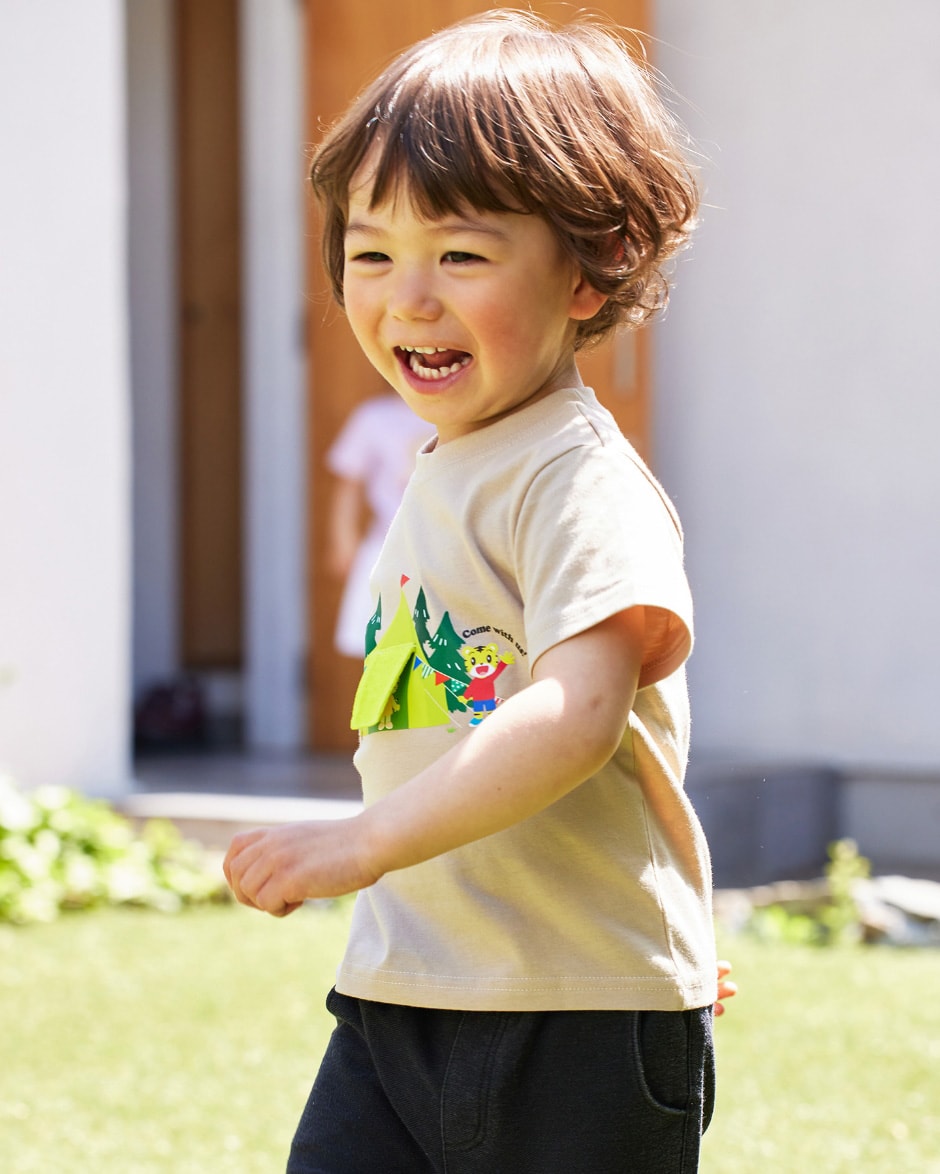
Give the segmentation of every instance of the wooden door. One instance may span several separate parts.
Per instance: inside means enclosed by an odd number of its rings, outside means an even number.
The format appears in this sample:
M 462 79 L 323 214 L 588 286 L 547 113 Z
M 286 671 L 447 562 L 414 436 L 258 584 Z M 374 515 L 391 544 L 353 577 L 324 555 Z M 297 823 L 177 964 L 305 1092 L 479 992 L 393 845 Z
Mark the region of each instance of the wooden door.
M 311 199 L 311 228 L 308 234 L 308 277 L 310 295 L 309 438 L 310 501 L 308 547 L 310 562 L 309 627 L 310 641 L 308 734 L 312 746 L 323 751 L 353 748 L 356 734 L 349 730 L 349 714 L 361 667 L 333 654 L 333 633 L 341 586 L 328 574 L 325 556 L 326 510 L 333 484 L 324 464 L 325 453 L 355 404 L 380 390 L 379 378 L 362 356 L 341 312 L 332 305 L 320 260 Z M 402 49 L 435 30 L 493 6 L 468 0 L 401 0 L 393 5 L 372 0 L 345 0 L 338 4 L 306 0 L 306 57 L 308 138 L 316 143 L 321 128 L 332 123 L 359 89 Z M 643 450 L 647 449 L 648 353 L 644 334 L 614 339 L 582 357 L 580 365 L 585 380 L 614 413 L 626 434 Z M 647 27 L 647 0 L 608 0 L 603 11 L 621 26 L 643 30 Z M 565 4 L 535 4 L 533 10 L 551 19 L 566 19 L 573 10 Z
M 175 8 L 177 60 L 177 128 L 180 337 L 180 411 L 179 416 L 181 660 L 185 669 L 239 669 L 242 661 L 242 472 L 241 345 L 239 96 L 237 0 L 177 0 Z

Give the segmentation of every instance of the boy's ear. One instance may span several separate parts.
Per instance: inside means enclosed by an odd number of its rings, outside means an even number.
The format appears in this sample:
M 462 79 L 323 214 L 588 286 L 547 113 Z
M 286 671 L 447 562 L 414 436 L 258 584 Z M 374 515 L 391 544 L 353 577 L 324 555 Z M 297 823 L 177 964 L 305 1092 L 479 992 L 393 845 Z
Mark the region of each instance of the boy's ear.
M 569 317 L 574 320 L 583 321 L 592 318 L 608 300 L 607 295 L 602 294 L 589 283 L 583 274 L 579 274 L 572 293 L 569 311 Z

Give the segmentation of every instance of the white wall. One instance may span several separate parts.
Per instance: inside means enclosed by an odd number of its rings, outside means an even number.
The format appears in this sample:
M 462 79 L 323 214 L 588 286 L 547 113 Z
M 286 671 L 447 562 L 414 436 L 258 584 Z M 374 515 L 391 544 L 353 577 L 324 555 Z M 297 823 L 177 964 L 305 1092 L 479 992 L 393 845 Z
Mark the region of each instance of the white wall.
M 172 29 L 172 0 L 126 0 L 129 203 L 129 288 L 133 425 L 133 607 L 132 676 L 135 695 L 154 681 L 171 677 L 178 671 L 177 382 L 175 171 Z
M 305 554 L 306 434 L 303 322 L 303 203 L 306 169 L 302 126 L 303 65 L 300 9 L 295 0 L 242 0 L 240 13 L 244 182 L 244 241 L 245 274 L 243 308 L 245 375 L 247 569 L 246 574 L 246 731 L 249 747 L 258 750 L 297 750 L 305 740 L 303 678 L 306 600 Z
M 940 723 L 936 711 L 940 634 L 936 607 L 940 554 L 937 372 L 940 368 L 940 227 L 935 206 L 940 183 L 940 89 L 937 83 L 940 7 L 932 0 L 905 0 L 889 9 L 880 0 L 658 0 L 656 62 L 684 98 L 678 109 L 711 162 L 704 168 L 708 204 L 698 242 L 681 266 L 672 308 L 658 332 L 656 465 L 683 515 L 700 628 L 691 667 L 697 754 L 820 761 L 850 767 L 940 769 Z
M 0 190 L 0 662 L 13 677 L 0 691 L 0 761 L 25 783 L 54 781 L 102 792 L 117 792 L 127 785 L 129 550 L 128 430 L 125 281 L 125 187 L 122 6 L 119 0 L 32 0 L 0 9 L 0 139 L 5 173 Z

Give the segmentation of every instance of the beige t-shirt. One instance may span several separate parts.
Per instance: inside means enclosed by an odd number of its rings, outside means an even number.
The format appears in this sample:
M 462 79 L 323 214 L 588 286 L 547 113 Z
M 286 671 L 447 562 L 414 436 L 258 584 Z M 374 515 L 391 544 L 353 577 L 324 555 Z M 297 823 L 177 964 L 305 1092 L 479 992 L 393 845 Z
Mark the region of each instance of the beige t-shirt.
M 390 873 L 357 896 L 350 939 L 336 982 L 340 992 L 376 1001 L 468 1010 L 681 1009 L 708 1005 L 716 995 L 710 868 L 704 834 L 682 788 L 690 731 L 684 664 L 691 647 L 692 612 L 678 520 L 661 489 L 589 389 L 567 389 L 463 438 L 423 451 L 372 577 L 377 606 L 352 721 L 362 735 L 356 759 L 367 805 L 375 802 L 468 736 L 505 699 L 530 684 L 532 667 L 543 652 L 628 607 L 645 605 L 653 618 L 636 700 L 621 748 L 600 772 L 560 800 L 517 825 L 411 868 Z

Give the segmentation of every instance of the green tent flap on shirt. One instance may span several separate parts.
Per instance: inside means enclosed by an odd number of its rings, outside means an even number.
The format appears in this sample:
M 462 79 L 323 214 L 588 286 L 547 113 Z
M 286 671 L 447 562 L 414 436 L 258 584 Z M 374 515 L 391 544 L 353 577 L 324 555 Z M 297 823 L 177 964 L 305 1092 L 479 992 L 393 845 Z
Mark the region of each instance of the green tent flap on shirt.
M 396 644 L 375 647 L 366 659 L 363 674 L 358 686 L 354 701 L 350 724 L 350 729 L 359 730 L 378 725 L 389 705 L 405 667 L 412 660 L 416 650 L 414 644 Z

